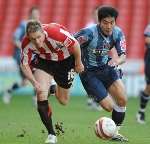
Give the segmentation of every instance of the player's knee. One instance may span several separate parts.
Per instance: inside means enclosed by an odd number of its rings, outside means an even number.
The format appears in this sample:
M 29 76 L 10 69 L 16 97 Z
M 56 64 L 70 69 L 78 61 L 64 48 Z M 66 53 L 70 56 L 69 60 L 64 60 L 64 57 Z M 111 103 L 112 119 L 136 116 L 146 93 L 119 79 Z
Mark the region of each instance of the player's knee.
M 68 100 L 63 99 L 59 99 L 59 103 L 63 105 L 67 105 L 68 104 Z
M 57 92 L 56 96 L 60 104 L 65 105 L 67 105 L 69 101 L 69 95 L 68 94 L 58 93 Z
M 113 108 L 113 106 L 108 105 L 104 107 L 103 108 L 108 112 L 112 112 Z
M 43 90 L 39 92 L 36 92 L 37 96 L 37 100 L 41 101 L 46 100 L 47 100 L 48 95 L 48 91 L 44 90 Z
M 111 112 L 112 111 L 114 106 L 114 101 L 113 103 L 112 99 L 108 96 L 106 97 L 102 100 L 101 99 L 100 104 L 106 111 Z
M 58 99 L 59 103 L 63 105 L 67 105 L 69 101 L 68 97 L 66 96 L 62 96 L 58 97 Z
M 125 97 L 123 97 L 117 100 L 117 104 L 122 107 L 125 107 L 127 104 L 127 98 Z
M 66 105 L 69 103 L 67 101 L 59 100 L 59 103 L 65 106 Z
M 148 95 L 150 95 L 150 90 L 147 91 Z
M 113 105 L 110 101 L 110 103 L 101 103 L 101 105 L 105 111 L 106 110 L 107 112 L 111 112 L 113 109 Z
M 150 95 L 150 86 L 147 86 L 144 92 L 145 93 L 149 95 Z

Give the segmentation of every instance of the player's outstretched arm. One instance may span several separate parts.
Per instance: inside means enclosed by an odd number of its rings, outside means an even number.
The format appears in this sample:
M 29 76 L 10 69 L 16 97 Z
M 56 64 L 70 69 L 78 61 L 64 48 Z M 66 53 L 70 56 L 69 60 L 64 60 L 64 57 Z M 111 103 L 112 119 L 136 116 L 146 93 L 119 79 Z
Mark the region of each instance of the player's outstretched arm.
M 41 90 L 41 87 L 39 82 L 35 79 L 34 75 L 33 75 L 29 65 L 28 64 L 24 65 L 22 64 L 20 65 L 23 72 L 26 77 L 32 84 L 35 89 L 36 89 L 37 93 L 39 92 L 40 94 Z
M 29 65 L 27 63 L 26 65 L 22 64 L 20 66 L 23 72 L 26 77 L 32 84 L 34 87 L 34 84 L 36 81 L 33 74 L 32 73 L 32 72 Z
M 75 58 L 75 70 L 78 74 L 79 73 L 84 71 L 84 67 L 81 60 L 81 53 L 80 46 L 77 40 L 75 40 L 75 42 L 73 46 L 73 54 Z

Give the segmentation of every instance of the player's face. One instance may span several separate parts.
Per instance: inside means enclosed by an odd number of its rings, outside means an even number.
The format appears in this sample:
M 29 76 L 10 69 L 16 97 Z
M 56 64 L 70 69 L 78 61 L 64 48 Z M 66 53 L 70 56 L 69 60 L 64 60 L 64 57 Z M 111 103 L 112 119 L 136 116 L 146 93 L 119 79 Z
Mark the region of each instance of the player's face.
M 30 41 L 37 47 L 39 48 L 43 47 L 45 38 L 45 36 L 44 32 L 40 31 L 35 32 L 31 33 L 30 33 L 28 37 L 29 37 Z
M 100 24 L 101 29 L 104 34 L 108 36 L 112 34 L 112 31 L 115 25 L 115 18 L 113 17 L 105 17 L 107 18 L 103 18 L 100 22 L 99 24 Z
M 40 19 L 40 14 L 39 10 L 36 9 L 32 11 L 31 15 L 31 19 L 38 20 Z

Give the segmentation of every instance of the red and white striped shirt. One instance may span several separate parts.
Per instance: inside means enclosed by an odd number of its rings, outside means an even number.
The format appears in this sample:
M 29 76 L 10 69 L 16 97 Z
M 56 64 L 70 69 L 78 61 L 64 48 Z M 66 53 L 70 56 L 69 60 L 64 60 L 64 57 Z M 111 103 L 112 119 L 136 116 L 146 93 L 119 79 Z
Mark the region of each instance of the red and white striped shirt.
M 73 51 L 72 45 L 73 46 L 75 42 L 75 38 L 61 25 L 54 23 L 50 23 L 52 24 L 46 24 L 42 25 L 44 30 L 45 35 L 44 46 L 40 48 L 38 48 L 27 38 L 29 37 L 24 37 L 23 41 L 22 42 L 21 62 L 23 64 L 30 64 L 33 52 L 35 55 L 35 53 L 39 55 L 39 57 L 44 59 L 56 61 L 60 61 L 65 59 L 69 57 Z

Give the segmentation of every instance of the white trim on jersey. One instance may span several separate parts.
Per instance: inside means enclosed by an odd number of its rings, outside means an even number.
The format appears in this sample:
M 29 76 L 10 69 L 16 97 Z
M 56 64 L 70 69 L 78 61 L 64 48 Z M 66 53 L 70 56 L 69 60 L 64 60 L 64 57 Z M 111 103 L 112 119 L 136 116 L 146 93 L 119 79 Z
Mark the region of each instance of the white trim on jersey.
M 24 48 L 23 53 L 23 64 L 26 65 L 28 64 L 28 59 L 29 61 L 28 57 L 29 59 L 28 55 L 29 49 L 31 49 L 31 46 L 33 49 L 33 45 L 34 44 L 30 43 Z

